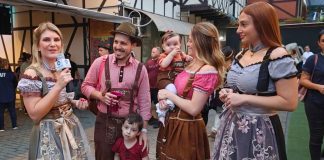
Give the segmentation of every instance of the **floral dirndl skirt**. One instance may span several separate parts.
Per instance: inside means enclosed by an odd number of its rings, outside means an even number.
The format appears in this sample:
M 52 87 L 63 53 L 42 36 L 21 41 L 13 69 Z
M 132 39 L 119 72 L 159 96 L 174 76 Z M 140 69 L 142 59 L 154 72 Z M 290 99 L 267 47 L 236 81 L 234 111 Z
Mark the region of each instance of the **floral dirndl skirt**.
M 284 138 L 279 118 L 277 114 L 258 114 L 242 113 L 238 113 L 230 109 L 225 109 L 221 116 L 220 121 L 220 125 L 216 136 L 214 145 L 215 147 L 213 158 L 215 160 L 279 160 L 286 159 L 285 147 Z
M 32 131 L 30 142 L 29 151 L 29 160 L 84 160 L 93 160 L 95 156 L 91 153 L 90 146 L 83 128 L 78 119 L 72 112 L 69 116 L 64 117 L 54 117 L 50 118 L 46 117 L 37 124 L 34 125 Z

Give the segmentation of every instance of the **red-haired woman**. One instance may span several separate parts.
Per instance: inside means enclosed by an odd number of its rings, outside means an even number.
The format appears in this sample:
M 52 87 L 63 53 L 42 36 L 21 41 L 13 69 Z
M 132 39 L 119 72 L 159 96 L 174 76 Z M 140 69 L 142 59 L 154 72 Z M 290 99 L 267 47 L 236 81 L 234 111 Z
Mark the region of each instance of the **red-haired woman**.
M 278 159 L 283 160 L 287 159 L 285 148 L 285 143 L 281 125 L 277 111 L 293 111 L 297 106 L 297 87 L 296 70 L 293 59 L 288 54 L 286 50 L 282 47 L 278 19 L 275 9 L 269 4 L 264 2 L 258 2 L 247 6 L 242 10 L 239 19 L 239 25 L 237 32 L 245 49 L 236 56 L 230 70 L 227 75 L 227 84 L 229 88 L 220 90 L 220 98 L 225 104 L 226 109 L 222 114 L 219 128 L 215 140 L 215 151 L 212 159 Z

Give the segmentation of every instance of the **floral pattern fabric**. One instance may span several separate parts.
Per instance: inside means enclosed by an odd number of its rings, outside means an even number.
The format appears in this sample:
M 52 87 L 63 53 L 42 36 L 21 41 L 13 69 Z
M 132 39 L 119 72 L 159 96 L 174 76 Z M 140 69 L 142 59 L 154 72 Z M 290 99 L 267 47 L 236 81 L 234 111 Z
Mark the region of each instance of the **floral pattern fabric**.
M 213 156 L 213 160 L 277 160 L 284 154 L 279 152 L 276 139 L 281 133 L 276 132 L 275 127 L 281 127 L 280 124 L 273 123 L 270 119 L 272 117 L 277 116 L 276 111 L 265 109 L 261 107 L 247 104 L 246 104 L 232 108 L 226 108 L 220 116 L 220 125 L 218 129 L 214 144 L 215 148 Z M 258 63 L 243 67 L 239 63 L 237 59 L 235 59 L 227 75 L 227 87 L 248 94 L 258 93 L 257 88 L 256 90 L 261 63 Z M 288 56 L 284 56 L 276 59 L 270 60 L 268 68 L 270 77 L 269 86 L 267 92 L 271 93 L 276 91 L 275 82 L 280 79 L 289 78 L 296 76 L 297 71 L 294 65 L 292 58 Z
M 276 138 L 271 122 L 268 115 L 251 115 L 247 114 L 237 113 L 227 108 L 222 114 L 220 120 L 220 124 L 215 141 L 215 152 L 213 158 L 219 160 L 234 160 L 238 159 L 247 160 L 278 160 L 279 158 L 277 147 Z
M 59 115 L 57 117 L 49 118 L 46 116 L 37 124 L 34 125 L 33 131 L 30 144 L 29 153 L 29 159 L 46 160 L 93 160 L 94 156 L 91 152 L 89 143 L 83 128 L 79 120 L 73 113 L 70 102 L 73 99 L 74 95 L 70 93 L 66 93 L 66 89 L 63 89 L 60 94 L 59 97 L 54 106 L 53 109 L 58 111 Z M 18 84 L 18 88 L 23 96 L 41 96 L 42 83 L 38 77 L 33 78 L 24 74 Z M 55 79 L 46 78 L 46 82 L 49 90 L 50 90 L 54 87 L 55 83 Z

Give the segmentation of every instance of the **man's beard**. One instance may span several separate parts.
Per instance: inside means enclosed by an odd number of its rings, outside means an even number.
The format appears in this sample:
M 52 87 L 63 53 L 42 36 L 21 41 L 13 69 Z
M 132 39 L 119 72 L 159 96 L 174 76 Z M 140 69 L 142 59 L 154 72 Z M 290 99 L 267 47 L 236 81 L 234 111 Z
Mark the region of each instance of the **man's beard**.
M 116 51 L 117 52 L 125 54 L 124 55 L 124 56 L 120 58 L 116 56 L 116 59 L 121 60 L 127 58 L 129 58 L 132 52 L 126 53 L 126 51 L 122 49 L 116 49 L 115 51 L 114 49 L 114 53 Z

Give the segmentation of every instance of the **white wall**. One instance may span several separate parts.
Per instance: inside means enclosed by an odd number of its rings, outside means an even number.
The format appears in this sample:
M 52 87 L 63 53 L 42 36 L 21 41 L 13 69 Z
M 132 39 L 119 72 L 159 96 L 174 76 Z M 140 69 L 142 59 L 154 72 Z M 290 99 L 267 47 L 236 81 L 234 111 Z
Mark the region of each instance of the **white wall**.
M 155 6 L 154 5 L 153 0 L 143 0 L 143 5 L 141 0 L 137 0 L 137 2 L 135 8 L 137 9 L 141 9 L 141 5 L 143 6 L 142 10 L 145 11 L 154 13 L 160 15 L 164 15 L 164 6 L 165 8 L 165 16 L 168 17 L 176 19 L 180 19 L 180 17 L 177 17 L 177 13 L 180 12 L 180 6 L 178 5 L 177 4 L 174 8 L 174 13 L 172 16 L 173 4 L 174 3 L 170 2 L 164 3 L 164 0 L 155 0 Z M 124 4 L 129 7 L 134 7 L 135 1 L 136 0 L 124 0 Z M 131 3 L 126 3 L 129 1 Z M 177 0 L 178 2 L 180 1 L 178 0 Z M 154 6 L 155 7 L 155 11 L 154 8 Z
M 5 53 L 5 49 L 6 49 L 8 54 L 8 58 L 11 64 L 13 61 L 13 55 L 11 54 L 12 52 L 11 53 L 12 49 L 12 44 L 10 43 L 7 45 L 7 42 L 10 42 L 12 41 L 11 35 L 2 35 L 4 41 L 6 45 L 4 49 L 4 46 L 2 45 L 3 43 L 1 37 L 0 40 L 0 57 L 3 58 L 7 58 Z

